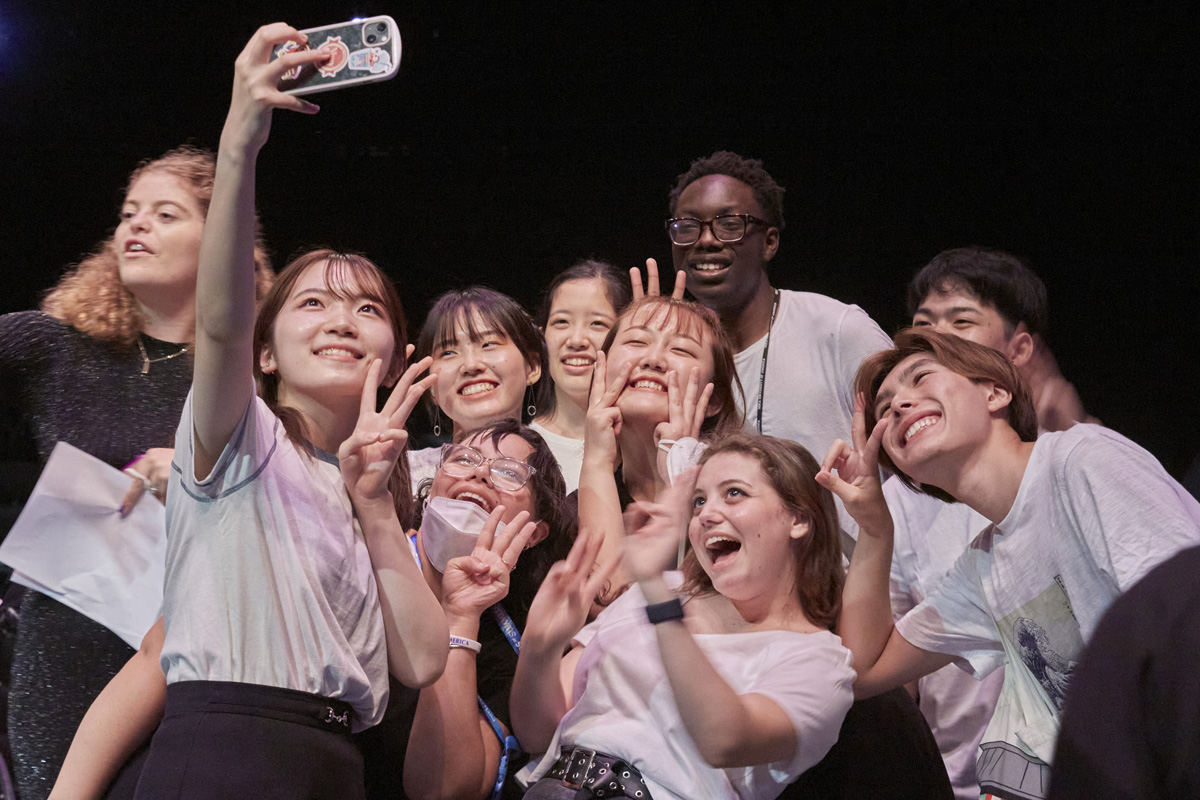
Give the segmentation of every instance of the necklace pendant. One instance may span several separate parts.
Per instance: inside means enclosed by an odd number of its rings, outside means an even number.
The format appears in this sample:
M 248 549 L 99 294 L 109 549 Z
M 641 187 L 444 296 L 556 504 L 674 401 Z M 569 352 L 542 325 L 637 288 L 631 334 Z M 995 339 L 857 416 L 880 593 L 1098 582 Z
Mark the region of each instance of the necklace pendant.
M 144 357 L 143 364 L 141 368 L 141 374 L 144 375 L 148 374 L 150 367 L 150 360 Z

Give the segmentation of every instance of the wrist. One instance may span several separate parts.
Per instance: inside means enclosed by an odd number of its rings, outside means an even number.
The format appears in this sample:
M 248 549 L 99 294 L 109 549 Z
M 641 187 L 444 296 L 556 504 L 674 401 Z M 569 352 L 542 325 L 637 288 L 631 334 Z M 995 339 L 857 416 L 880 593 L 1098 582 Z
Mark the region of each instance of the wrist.
M 654 604 L 668 601 L 676 597 L 667 585 L 661 573 L 656 575 L 637 579 L 638 584 L 648 604 Z
M 465 613 L 460 610 L 455 610 L 444 608 L 444 612 L 446 616 L 448 629 L 451 635 L 473 639 L 478 638 L 480 623 L 479 614 Z

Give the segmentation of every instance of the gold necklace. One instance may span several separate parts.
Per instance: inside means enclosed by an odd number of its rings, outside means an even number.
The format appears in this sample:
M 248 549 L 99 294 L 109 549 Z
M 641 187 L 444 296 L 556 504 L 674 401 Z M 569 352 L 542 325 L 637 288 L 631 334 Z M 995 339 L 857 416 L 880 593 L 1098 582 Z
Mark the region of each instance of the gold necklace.
M 190 345 L 186 344 L 177 352 L 169 355 L 151 359 L 148 354 L 139 334 L 139 336 L 136 341 L 143 359 L 141 374 L 148 374 L 151 364 L 173 359 L 190 351 Z

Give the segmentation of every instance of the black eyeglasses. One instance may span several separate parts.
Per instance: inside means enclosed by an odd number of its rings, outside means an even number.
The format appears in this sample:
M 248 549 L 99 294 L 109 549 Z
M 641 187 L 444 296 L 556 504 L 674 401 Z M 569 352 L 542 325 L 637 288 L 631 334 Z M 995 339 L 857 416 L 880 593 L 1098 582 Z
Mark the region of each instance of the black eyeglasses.
M 501 456 L 494 459 L 487 458 L 477 449 L 471 446 L 462 444 L 444 444 L 441 451 L 441 469 L 451 476 L 458 477 L 470 477 L 482 464 L 488 464 L 491 481 L 498 490 L 513 492 L 520 490 L 538 470 L 520 460 Z
M 695 244 L 701 237 L 704 227 L 709 227 L 716 239 L 721 242 L 728 243 L 740 241 L 745 235 L 747 226 L 752 223 L 767 225 L 771 223 L 749 214 L 727 214 L 717 216 L 709 220 L 701 220 L 693 218 L 673 218 L 666 221 L 666 227 L 674 245 L 685 246 Z

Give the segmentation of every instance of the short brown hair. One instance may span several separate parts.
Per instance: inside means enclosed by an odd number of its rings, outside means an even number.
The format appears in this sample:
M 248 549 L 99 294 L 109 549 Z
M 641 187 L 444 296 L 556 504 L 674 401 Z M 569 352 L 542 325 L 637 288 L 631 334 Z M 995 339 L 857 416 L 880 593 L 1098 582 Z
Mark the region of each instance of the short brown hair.
M 137 302 L 120 279 L 114 233 L 96 247 L 92 253 L 68 271 L 44 298 L 41 307 L 43 312 L 93 338 L 132 346 L 144 324 Z M 125 194 L 144 175 L 150 172 L 164 172 L 177 179 L 190 190 L 205 218 L 211 199 L 215 175 L 215 155 L 210 151 L 190 146 L 180 146 L 157 159 L 144 161 L 130 175 Z M 270 288 L 273 274 L 255 219 L 255 251 L 256 297 L 260 302 Z
M 647 315 L 660 328 L 675 325 L 683 332 L 689 334 L 705 331 L 709 334 L 714 365 L 712 402 L 716 404 L 717 412 L 705 420 L 701 431 L 714 437 L 742 430 L 744 418 L 738 401 L 744 396 L 736 368 L 731 343 L 715 312 L 700 303 L 661 295 L 649 295 L 626 306 L 610 330 L 601 348 L 607 356 L 621 325 L 648 308 Z
M 856 376 L 855 391 L 864 395 L 866 400 L 865 415 L 867 431 L 871 431 L 876 423 L 875 405 L 880 386 L 889 374 L 908 357 L 922 353 L 930 354 L 942 366 L 975 382 L 991 382 L 1011 393 L 1007 417 L 1010 425 L 1023 442 L 1036 441 L 1038 430 L 1036 412 L 1029 388 L 1009 359 L 997 350 L 952 335 L 942 334 L 923 328 L 905 328 L 894 337 L 895 348 L 879 352 L 867 358 L 861 365 Z M 898 469 L 887 452 L 881 448 L 880 463 L 893 472 L 909 487 L 949 502 L 957 502 L 955 498 L 940 488 L 918 484 L 910 477 Z
M 838 519 L 832 495 L 814 480 L 821 466 L 806 449 L 795 442 L 770 436 L 738 433 L 717 439 L 700 457 L 701 466 L 721 453 L 741 453 L 756 460 L 773 489 L 790 511 L 803 517 L 809 524 L 809 532 L 792 543 L 796 569 L 796 595 L 806 616 L 812 623 L 830 630 L 834 628 L 838 613 L 844 576 Z M 710 577 L 703 570 L 693 552 L 689 552 L 682 565 L 685 580 L 683 591 L 690 594 L 710 593 L 714 591 Z

